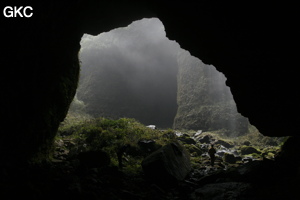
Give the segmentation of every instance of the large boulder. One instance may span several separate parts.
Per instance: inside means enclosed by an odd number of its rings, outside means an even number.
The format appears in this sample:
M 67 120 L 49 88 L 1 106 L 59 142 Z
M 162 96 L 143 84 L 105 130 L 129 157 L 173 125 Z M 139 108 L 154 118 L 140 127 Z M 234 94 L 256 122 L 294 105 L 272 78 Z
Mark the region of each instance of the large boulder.
M 225 153 L 223 157 L 224 161 L 228 163 L 232 164 L 236 163 L 237 159 L 233 154 L 229 153 Z
M 238 182 L 228 182 L 224 183 L 216 183 L 208 184 L 194 191 L 192 195 L 193 199 L 209 200 L 214 199 L 243 199 L 244 197 L 249 195 L 248 192 L 251 187 L 252 186 L 248 183 Z
M 203 151 L 197 146 L 193 144 L 184 144 L 185 147 L 189 152 L 192 156 L 199 156 L 204 153 L 203 152 Z
M 219 144 L 227 148 L 231 148 L 235 146 L 234 145 L 229 143 L 222 140 L 217 140 L 217 141 L 213 143 L 215 144 Z
M 212 136 L 210 135 L 205 135 L 205 136 L 199 139 L 198 141 L 201 143 L 207 143 L 205 144 L 211 143 L 212 139 Z
M 178 137 L 178 141 L 179 140 L 185 144 L 196 144 L 196 141 L 187 134 L 183 134 L 182 136 Z
M 143 170 L 146 176 L 153 181 L 159 183 L 173 183 L 184 179 L 190 171 L 191 169 L 190 156 L 186 149 L 178 142 L 173 142 L 166 145 L 151 154 L 143 160 L 142 165 Z
M 255 148 L 250 146 L 243 146 L 240 148 L 242 156 L 243 155 L 256 153 L 258 154 L 262 153 Z

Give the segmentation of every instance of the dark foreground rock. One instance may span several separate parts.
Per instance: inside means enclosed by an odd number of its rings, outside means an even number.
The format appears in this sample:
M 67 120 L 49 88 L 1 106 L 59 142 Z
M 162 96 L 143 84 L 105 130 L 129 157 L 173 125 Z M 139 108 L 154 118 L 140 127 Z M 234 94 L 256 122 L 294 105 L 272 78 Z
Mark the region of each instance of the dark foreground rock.
M 249 183 L 237 182 L 226 182 L 224 183 L 220 183 L 208 184 L 196 190 L 195 191 L 191 196 L 195 199 L 208 200 L 227 199 L 225 200 L 243 199 L 250 196 L 251 185 Z
M 282 170 L 282 166 L 278 166 L 279 163 L 274 161 L 256 161 L 250 162 L 238 168 L 230 170 L 220 170 L 208 176 L 203 176 L 199 174 L 191 173 L 185 179 L 167 187 L 158 183 L 154 183 L 146 179 L 143 173 L 130 174 L 113 166 L 87 168 L 83 173 L 78 173 L 78 165 L 71 160 L 69 161 L 59 161 L 35 165 L 22 166 L 12 163 L 9 165 L 4 165 L 0 162 L 0 199 L 29 199 L 58 200 L 62 199 L 83 200 L 123 200 L 127 199 L 134 200 L 201 200 L 205 199 L 214 200 L 283 200 L 293 200 L 300 199 L 299 190 L 299 183 L 296 172 L 290 169 L 288 172 Z
M 223 146 L 227 148 L 231 148 L 235 146 L 231 144 L 222 140 L 216 140 L 218 141 L 214 142 L 214 144 L 218 144 Z
M 110 163 L 110 158 L 108 154 L 106 152 L 102 151 L 98 150 L 100 151 L 92 151 L 80 152 L 77 157 L 77 158 L 80 162 L 80 166 L 83 168 L 100 168 L 106 166 L 108 166 Z
M 191 169 L 190 156 L 186 149 L 178 142 L 174 142 L 167 145 L 156 151 L 144 159 L 142 163 L 142 167 L 144 172 L 147 177 L 153 181 L 160 183 L 172 183 L 175 181 L 180 181 L 184 179 L 190 171 Z
M 191 157 L 191 163 L 187 152 L 180 142 L 171 143 L 159 149 L 146 158 L 143 163 L 144 171 L 140 167 L 133 170 L 129 164 L 130 158 L 133 154 L 128 154 L 132 149 L 124 154 L 124 168 L 118 168 L 113 162 L 114 157 L 110 157 L 112 161 L 109 165 L 109 157 L 105 152 L 99 151 L 82 152 L 73 156 L 58 156 L 54 161 L 36 164 L 13 163 L 0 163 L 0 199 L 32 199 L 55 200 L 65 199 L 80 200 L 121 200 L 125 199 L 136 200 L 206 200 L 270 200 L 295 200 L 300 199 L 299 190 L 300 186 L 299 165 L 299 158 L 291 155 L 291 153 L 299 150 L 299 143 L 290 138 L 288 142 L 289 146 L 284 146 L 281 153 L 273 160 L 265 159 L 242 162 L 240 157 L 227 149 L 224 153 L 223 161 L 218 155 L 214 166 L 210 166 L 209 158 L 204 152 L 199 158 Z M 60 141 L 56 150 L 60 152 L 64 148 L 64 143 Z M 194 145 L 183 144 L 189 150 L 199 147 Z M 153 143 L 151 140 L 143 142 L 147 145 Z M 210 144 L 200 144 L 207 147 Z M 233 159 L 238 160 L 235 164 Z
M 188 135 L 186 134 L 181 135 L 183 136 L 178 137 L 178 141 L 179 140 L 185 144 L 196 144 L 196 141 Z
M 208 135 L 203 136 L 205 137 L 201 137 L 197 140 L 201 143 L 203 143 L 208 144 L 212 142 L 212 136 Z
M 229 153 L 225 153 L 223 157 L 224 157 L 224 161 L 228 163 L 232 164 L 236 163 L 237 159 L 234 155 Z

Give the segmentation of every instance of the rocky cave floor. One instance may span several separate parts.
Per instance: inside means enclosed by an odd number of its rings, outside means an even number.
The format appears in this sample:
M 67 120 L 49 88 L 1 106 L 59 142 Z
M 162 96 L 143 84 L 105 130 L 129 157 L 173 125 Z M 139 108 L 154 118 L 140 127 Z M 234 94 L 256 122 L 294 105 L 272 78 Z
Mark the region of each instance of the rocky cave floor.
M 266 159 L 252 160 L 224 166 L 224 160 L 218 155 L 214 166 L 210 166 L 209 157 L 204 155 L 199 168 L 192 167 L 191 171 L 184 181 L 163 182 L 153 182 L 147 179 L 142 171 L 139 173 L 127 173 L 115 166 L 93 167 L 83 167 L 78 164 L 78 160 L 55 159 L 50 162 L 39 164 L 31 165 L 1 164 L 1 169 L 0 173 L 1 179 L 0 185 L 1 197 L 3 199 L 27 198 L 34 199 L 86 199 L 128 199 L 132 200 L 175 199 L 189 200 L 218 199 L 234 200 L 281 199 L 299 199 L 298 190 L 300 185 L 297 180 L 297 170 L 292 166 L 287 163 L 280 161 Z

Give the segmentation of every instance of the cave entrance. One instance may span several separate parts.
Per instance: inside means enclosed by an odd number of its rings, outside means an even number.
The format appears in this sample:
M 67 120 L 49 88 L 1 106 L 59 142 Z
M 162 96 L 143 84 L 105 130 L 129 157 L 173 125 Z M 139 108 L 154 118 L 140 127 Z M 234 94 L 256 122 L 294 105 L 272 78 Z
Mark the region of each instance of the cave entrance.
M 75 102 L 72 107 L 81 108 L 85 107 L 85 111 L 95 117 L 107 117 L 115 119 L 122 117 L 135 118 L 145 124 L 154 124 L 161 128 L 168 128 L 172 127 L 177 129 L 210 130 L 224 129 L 228 132 L 238 132 L 245 133 L 248 129 L 248 120 L 238 113 L 229 87 L 225 86 L 226 77 L 213 66 L 204 64 L 201 60 L 191 55 L 188 51 L 181 49 L 178 43 L 167 38 L 163 23 L 157 17 L 136 21 L 124 28 L 119 28 L 94 36 L 85 34 L 82 38 L 80 54 L 81 68 L 81 74 Z
M 151 18 L 133 22 L 128 27 L 115 29 L 95 36 L 85 34 L 82 38 L 81 43 L 81 48 L 79 56 L 81 63 L 81 75 L 79 85 L 77 92 L 77 98 L 85 103 L 86 112 L 93 116 L 100 117 L 108 117 L 113 119 L 117 119 L 123 117 L 134 118 L 145 124 L 154 124 L 159 127 L 164 128 L 172 127 L 174 118 L 177 111 L 177 78 L 178 68 L 176 59 L 177 53 L 175 49 L 179 48 L 177 43 L 166 38 L 164 28 L 160 20 L 156 18 Z
M 94 36 L 85 34 L 81 41 L 81 48 L 79 56 L 81 64 L 81 75 L 76 95 L 68 113 L 76 113 L 85 118 L 102 117 L 114 119 L 125 118 L 133 118 L 146 125 L 156 125 L 158 129 L 174 128 L 180 137 L 185 133 L 195 138 L 198 133 L 203 138 L 207 135 L 212 136 L 210 143 L 227 138 L 230 144 L 224 142 L 219 144 L 232 146 L 234 137 L 235 144 L 244 145 L 267 145 L 278 146 L 283 139 L 265 137 L 238 112 L 230 88 L 226 86 L 226 77 L 213 66 L 204 64 L 201 60 L 193 56 L 187 51 L 181 48 L 177 42 L 168 39 L 162 22 L 156 18 L 150 18 L 132 22 L 126 27 L 116 29 Z M 224 149 L 219 150 L 224 153 Z

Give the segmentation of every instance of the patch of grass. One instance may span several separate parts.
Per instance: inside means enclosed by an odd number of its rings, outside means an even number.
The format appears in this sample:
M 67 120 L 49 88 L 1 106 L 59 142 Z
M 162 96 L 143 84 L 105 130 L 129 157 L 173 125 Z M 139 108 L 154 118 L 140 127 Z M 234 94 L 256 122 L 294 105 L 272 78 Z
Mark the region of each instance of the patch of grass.
M 262 135 L 259 131 L 255 126 L 250 125 L 248 134 L 243 135 L 243 136 L 236 137 L 235 140 L 238 142 L 236 143 L 242 144 L 246 141 L 249 141 L 252 147 L 253 146 L 254 146 L 258 148 L 260 147 L 273 146 L 281 146 L 285 140 L 287 138 L 285 137 L 270 137 Z
M 95 118 L 77 113 L 69 113 L 66 119 L 59 128 L 57 139 L 71 140 L 75 145 L 77 149 L 81 149 L 81 151 L 98 150 L 103 150 L 109 154 L 114 165 L 118 164 L 118 157 L 117 155 L 120 150 L 126 146 L 139 151 L 140 149 L 138 142 L 142 140 L 154 140 L 157 145 L 163 146 L 174 139 L 174 131 L 170 129 L 163 131 L 149 128 L 134 119 L 128 118 L 122 118 L 115 120 L 104 118 Z M 142 158 L 137 155 L 130 155 L 125 153 L 123 157 L 125 166 L 124 169 L 129 172 L 137 172 L 141 170 L 140 165 Z
M 228 135 L 225 130 L 219 130 L 203 132 L 201 135 L 201 137 L 208 135 L 213 136 L 211 137 L 218 140 L 222 140 L 228 143 L 236 145 L 243 145 L 247 140 L 250 144 L 250 145 L 258 149 L 262 148 L 271 147 L 269 146 L 279 147 L 283 144 L 286 139 L 286 137 L 270 137 L 262 135 L 255 126 L 249 125 L 249 130 L 247 134 L 241 136 L 231 137 L 230 134 Z M 179 131 L 184 133 L 188 133 L 191 137 L 197 131 L 189 130 L 182 130 L 184 131 Z

